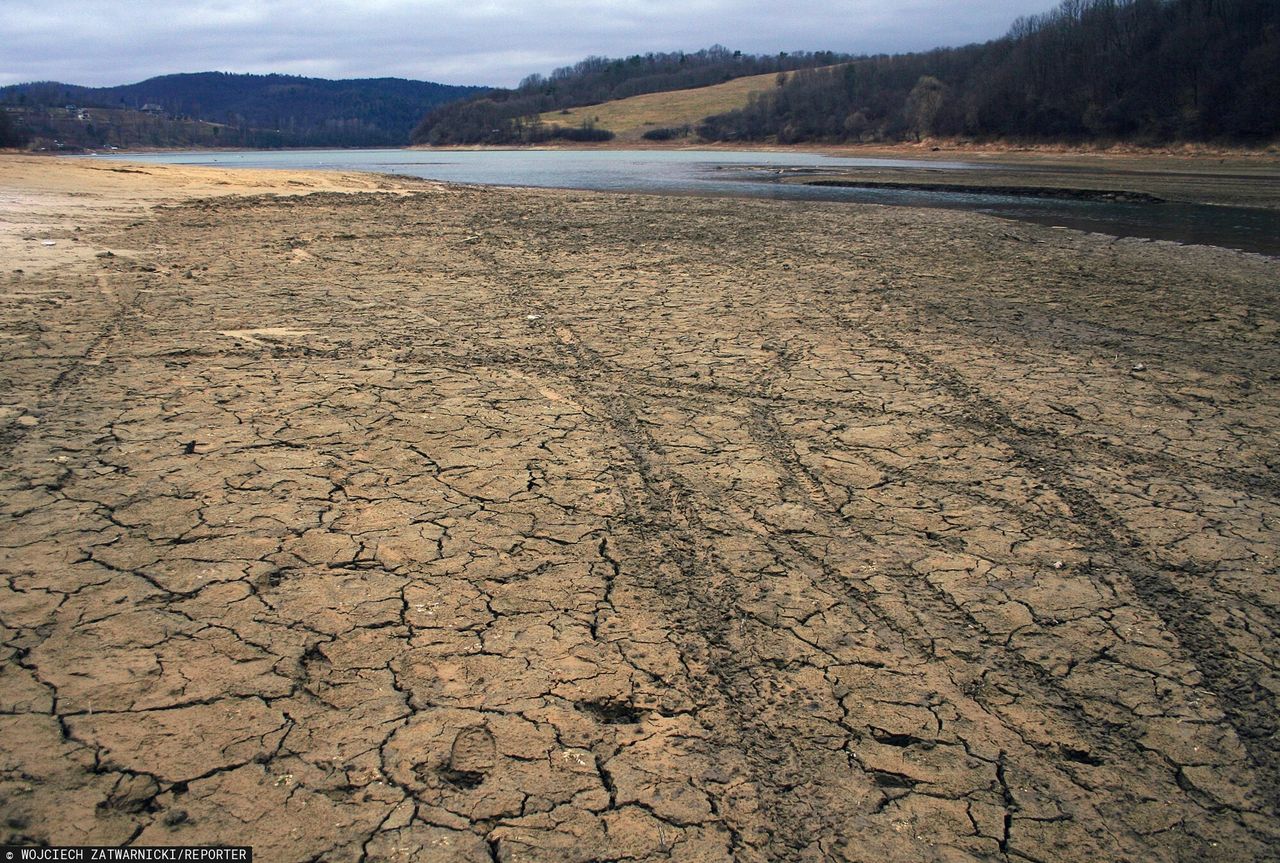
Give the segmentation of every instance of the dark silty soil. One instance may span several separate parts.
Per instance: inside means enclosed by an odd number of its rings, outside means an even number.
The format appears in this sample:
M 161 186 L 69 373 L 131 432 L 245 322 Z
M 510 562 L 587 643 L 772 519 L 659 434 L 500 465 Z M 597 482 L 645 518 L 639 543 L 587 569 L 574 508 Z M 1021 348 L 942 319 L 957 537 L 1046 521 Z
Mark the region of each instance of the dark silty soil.
M 0 587 L 0 822 L 10 842 L 252 843 L 259 861 L 1242 861 L 1275 859 L 1280 843 L 1278 476 L 1280 294 L 1277 261 L 1208 248 L 1114 240 L 958 213 L 853 206 L 439 187 L 430 191 L 197 200 L 158 209 L 127 224 L 89 226 L 81 241 L 115 254 L 0 278 Z
M 914 160 L 962 161 L 982 166 L 979 170 L 951 170 L 928 167 L 868 167 L 785 170 L 778 179 L 791 183 L 994 193 L 1087 200 L 1144 202 L 1169 201 L 1280 210 L 1280 165 L 1273 156 L 1196 157 L 1148 154 L 1085 154 L 1012 152 L 990 153 L 943 150 L 902 153 L 865 153 L 869 156 L 908 156 Z M 865 155 L 855 150 L 844 155 Z

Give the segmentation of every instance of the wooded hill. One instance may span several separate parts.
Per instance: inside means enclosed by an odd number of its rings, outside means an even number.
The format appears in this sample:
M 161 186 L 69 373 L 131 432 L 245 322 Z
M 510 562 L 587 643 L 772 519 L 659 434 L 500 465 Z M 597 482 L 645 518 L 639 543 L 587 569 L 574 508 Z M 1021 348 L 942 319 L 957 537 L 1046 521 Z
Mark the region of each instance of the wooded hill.
M 25 127 L 21 126 L 17 120 L 10 112 L 0 108 L 0 148 L 15 148 L 24 146 L 30 138 L 30 134 Z
M 532 75 L 515 90 L 498 90 L 432 110 L 413 133 L 415 144 L 528 143 L 560 136 L 592 140 L 609 139 L 612 130 L 592 118 L 616 115 L 606 107 L 572 110 L 643 93 L 704 86 L 748 74 L 792 71 L 729 110 L 674 129 L 654 129 L 689 141 L 890 142 L 935 137 L 1056 142 L 1117 141 L 1156 144 L 1178 141 L 1266 142 L 1280 137 L 1280 3 L 1275 0 L 1067 0 L 1051 12 L 1015 21 L 1007 35 L 987 43 L 909 54 L 854 58 L 826 53 L 753 58 L 718 48 L 692 55 L 664 54 L 613 60 L 594 57 L 544 78 Z M 648 103 L 645 111 L 658 121 L 660 105 Z M 576 128 L 567 123 L 585 117 Z
M 465 101 L 439 107 L 424 117 L 412 134 L 413 143 L 437 145 L 534 143 L 556 137 L 578 140 L 604 140 L 612 136 L 606 130 L 594 129 L 590 121 L 576 126 L 543 124 L 537 119 L 540 114 L 647 94 L 710 86 L 743 77 L 817 67 L 851 59 L 848 55 L 820 52 L 756 56 L 716 46 L 693 53 L 653 53 L 618 59 L 592 56 L 572 66 L 556 69 L 550 76 L 530 75 L 515 89 L 495 89 Z
M 862 59 L 835 69 L 799 73 L 775 90 L 755 97 L 745 108 L 708 118 L 697 130 L 707 140 L 848 141 L 894 141 L 931 136 L 1060 141 L 1104 139 L 1157 143 L 1176 141 L 1254 141 L 1274 139 L 1280 132 L 1280 4 L 1273 0 L 1067 0 L 1051 13 L 1017 20 L 1005 38 L 981 45 L 916 54 Z
M 49 81 L 0 87 L 0 103 L 33 134 L 81 147 L 124 146 L 172 146 L 219 144 L 229 146 L 403 146 L 425 110 L 487 90 L 394 78 L 333 80 L 282 75 L 254 75 L 208 72 L 162 76 L 119 87 L 90 88 Z M 64 122 L 68 104 L 77 118 L 82 109 L 109 109 L 113 114 L 90 110 L 78 127 Z M 130 130 L 143 130 L 143 137 L 135 137 Z

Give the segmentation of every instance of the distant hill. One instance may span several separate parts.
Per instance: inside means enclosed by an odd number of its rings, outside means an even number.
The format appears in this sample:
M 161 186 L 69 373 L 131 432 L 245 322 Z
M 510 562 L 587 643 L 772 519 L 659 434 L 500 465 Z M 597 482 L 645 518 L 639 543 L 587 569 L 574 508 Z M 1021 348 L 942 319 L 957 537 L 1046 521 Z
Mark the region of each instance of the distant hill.
M 602 140 L 613 136 L 609 132 L 594 128 L 589 117 L 576 126 L 563 123 L 546 124 L 539 121 L 539 115 L 644 95 L 709 87 L 742 78 L 831 65 L 851 57 L 830 52 L 811 52 L 758 56 L 715 46 L 693 53 L 653 53 L 622 58 L 589 57 L 573 66 L 556 69 L 550 76 L 530 75 L 515 89 L 497 89 L 431 110 L 413 132 L 413 143 L 434 145 L 534 143 L 556 137 L 574 140 Z
M 435 107 L 488 89 L 391 78 L 333 80 L 282 75 L 256 75 L 207 72 L 169 75 L 117 87 L 92 88 L 53 82 L 40 82 L 0 87 L 0 104 L 36 137 L 56 139 L 71 147 L 220 145 L 236 146 L 400 146 L 408 143 L 409 135 L 423 113 Z

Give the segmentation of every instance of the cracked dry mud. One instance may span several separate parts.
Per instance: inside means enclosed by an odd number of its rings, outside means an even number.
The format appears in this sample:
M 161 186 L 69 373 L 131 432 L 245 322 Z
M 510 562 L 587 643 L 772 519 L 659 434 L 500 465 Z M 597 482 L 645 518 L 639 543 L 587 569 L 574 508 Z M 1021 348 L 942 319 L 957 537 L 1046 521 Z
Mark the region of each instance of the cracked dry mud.
M 1219 250 L 1111 240 L 956 213 L 716 199 L 440 187 L 424 191 L 193 200 L 88 230 L 95 248 L 137 251 L 3 277 L 3 368 L 0 804 L 9 841 L 252 844 L 260 861 L 965 861 L 1233 861 L 1274 859 L 1280 841 L 1276 573 L 1278 387 L 1276 262 Z

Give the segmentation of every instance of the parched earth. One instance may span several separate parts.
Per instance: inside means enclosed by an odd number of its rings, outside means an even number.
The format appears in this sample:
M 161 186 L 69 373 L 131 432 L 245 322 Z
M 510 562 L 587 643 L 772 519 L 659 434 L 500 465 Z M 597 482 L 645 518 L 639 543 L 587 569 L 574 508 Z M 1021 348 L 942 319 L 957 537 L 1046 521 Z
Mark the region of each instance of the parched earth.
M 206 199 L 160 208 L 125 225 L 91 224 L 79 241 L 114 254 L 1 277 L 0 710 L 0 806 L 9 842 L 253 845 L 258 861 L 1248 861 L 1280 856 L 1277 531 L 1280 302 L 1277 261 L 1210 249 L 1107 239 L 955 213 L 812 204 L 441 187 L 409 192 Z

